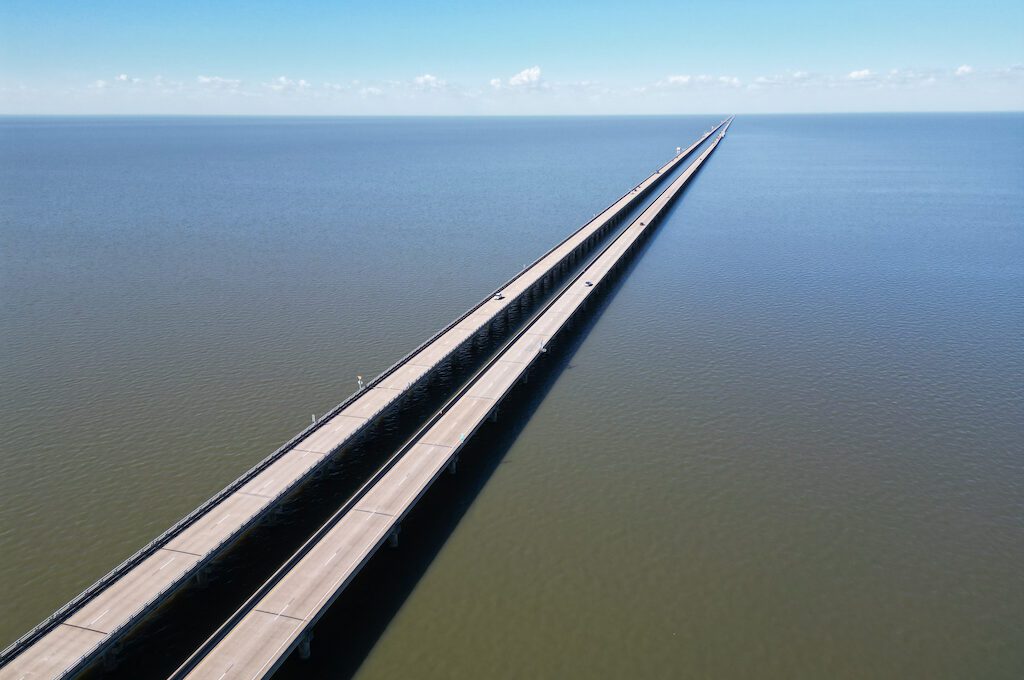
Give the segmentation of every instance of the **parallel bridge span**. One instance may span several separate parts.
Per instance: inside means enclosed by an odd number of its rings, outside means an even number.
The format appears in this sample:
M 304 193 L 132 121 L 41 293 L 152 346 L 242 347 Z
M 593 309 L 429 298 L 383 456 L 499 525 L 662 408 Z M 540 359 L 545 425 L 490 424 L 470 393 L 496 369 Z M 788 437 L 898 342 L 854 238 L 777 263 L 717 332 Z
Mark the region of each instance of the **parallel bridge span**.
M 410 393 L 446 366 L 455 353 L 492 331 L 515 308 L 521 311 L 542 290 L 566 275 L 571 266 L 587 255 L 624 216 L 725 124 L 724 120 L 518 274 L 313 424 L 301 432 L 0 653 L 0 678 L 60 678 L 73 676 L 109 654 L 116 654 L 118 643 L 170 597 L 196 577 L 210 562 L 231 549 L 242 535 L 267 517 L 341 450 L 365 434 Z
M 384 542 L 396 535 L 402 521 L 445 469 L 454 465 L 462 448 L 487 419 L 557 337 L 644 238 L 724 137 L 726 127 L 698 158 L 580 273 L 538 311 L 422 428 L 273 575 L 173 676 L 171 680 L 253 680 L 270 676 L 297 646 L 308 656 L 310 635 L 314 625 Z

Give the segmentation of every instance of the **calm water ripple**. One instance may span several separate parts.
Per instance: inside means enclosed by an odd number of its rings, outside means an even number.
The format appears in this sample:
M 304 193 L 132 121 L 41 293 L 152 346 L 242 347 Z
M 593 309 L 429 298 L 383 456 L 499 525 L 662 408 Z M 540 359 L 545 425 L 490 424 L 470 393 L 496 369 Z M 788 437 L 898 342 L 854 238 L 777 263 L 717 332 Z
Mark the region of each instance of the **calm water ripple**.
M 360 665 L 358 677 L 839 677 L 1018 678 L 1024 670 L 1024 458 L 1024 115 L 739 116 L 722 146 L 644 251 L 503 456 Z M 0 448 L 0 645 L 18 636 L 355 388 L 355 375 L 377 373 L 644 176 L 717 117 L 516 119 L 0 119 L 0 419 L 5 436 Z M 315 639 L 312 666 L 288 664 L 284 676 L 345 670 L 344 635 L 328 627 Z

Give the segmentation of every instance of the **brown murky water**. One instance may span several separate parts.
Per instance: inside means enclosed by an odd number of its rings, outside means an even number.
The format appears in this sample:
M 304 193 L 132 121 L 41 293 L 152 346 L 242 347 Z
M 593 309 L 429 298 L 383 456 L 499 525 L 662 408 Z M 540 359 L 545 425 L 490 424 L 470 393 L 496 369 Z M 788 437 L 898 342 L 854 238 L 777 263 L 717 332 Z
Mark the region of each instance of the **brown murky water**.
M 473 491 L 462 493 L 458 512 L 426 545 L 391 556 L 385 570 L 409 581 L 364 659 L 346 658 L 344 627 L 318 629 L 310 663 L 289 663 L 282 676 L 328 675 L 358 667 L 358 677 L 1019 677 L 1024 668 L 1023 590 L 1024 530 L 1024 313 L 1024 116 L 743 117 L 534 403 L 522 406 L 502 422 L 516 435 L 478 452 L 496 457 Z M 3 340 L 0 505 L 0 644 L 11 641 L 352 390 L 355 375 L 379 371 L 639 179 L 716 117 L 693 118 L 361 120 L 3 120 L 0 192 L 0 336 Z

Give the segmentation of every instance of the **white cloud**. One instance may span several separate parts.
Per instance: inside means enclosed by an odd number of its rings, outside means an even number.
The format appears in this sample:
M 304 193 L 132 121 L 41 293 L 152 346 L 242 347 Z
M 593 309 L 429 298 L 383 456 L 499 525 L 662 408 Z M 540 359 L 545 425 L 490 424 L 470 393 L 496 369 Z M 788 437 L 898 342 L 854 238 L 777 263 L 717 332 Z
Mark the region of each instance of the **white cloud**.
M 241 87 L 242 81 L 238 79 L 231 79 L 218 76 L 213 76 L 199 75 L 196 80 L 200 85 L 212 88 L 228 90 L 236 90 Z
M 738 77 L 724 75 L 716 76 L 705 74 L 696 75 L 682 74 L 668 76 L 664 79 L 655 83 L 655 87 L 662 88 L 673 88 L 688 87 L 700 85 L 716 85 L 730 87 L 738 87 L 742 84 Z
M 938 83 L 940 77 L 947 80 L 949 79 L 948 72 L 942 71 L 918 71 L 911 69 L 891 69 L 881 81 L 882 85 L 892 88 L 910 88 L 922 86 L 930 86 Z
M 989 72 L 990 75 L 993 75 L 998 78 L 1014 78 L 1024 76 L 1024 65 L 1020 64 L 1014 64 L 1007 67 L 1000 68 Z
M 447 84 L 444 80 L 438 78 L 428 73 L 414 78 L 414 83 L 417 88 L 425 90 L 435 90 L 445 88 Z
M 747 86 L 747 90 L 757 90 L 765 88 L 791 87 L 806 88 L 815 85 L 828 85 L 832 82 L 830 78 L 821 76 L 807 71 L 797 71 L 789 73 L 755 77 Z
M 943 69 L 919 70 L 904 68 L 894 68 L 884 72 L 877 72 L 867 69 L 858 70 L 841 74 L 830 74 L 802 71 L 798 71 L 786 74 L 762 75 L 751 79 L 746 89 L 750 91 L 760 91 L 786 89 L 806 91 L 816 90 L 821 91 L 840 90 L 867 85 L 890 90 L 910 90 L 920 88 L 940 87 L 945 83 L 950 83 L 957 77 L 956 71 Z
M 95 89 L 104 89 L 130 87 L 145 83 L 141 78 L 132 77 L 124 73 L 115 75 L 112 79 L 100 79 L 93 82 L 89 87 Z
M 165 94 L 181 91 L 184 87 L 183 83 L 166 79 L 163 75 L 156 75 L 151 82 L 152 86 L 157 92 Z
M 1012 83 L 1014 87 L 1021 88 L 1024 84 L 1024 65 L 1020 64 L 1014 64 L 1009 66 L 996 69 L 983 74 L 989 76 L 998 83 Z
M 510 77 L 506 82 L 499 78 L 492 78 L 488 81 L 492 90 L 500 90 L 505 88 L 518 89 L 549 89 L 548 84 L 543 81 L 541 75 L 541 70 L 539 66 L 533 66 L 517 73 Z
M 511 77 L 508 82 L 509 87 L 535 87 L 539 85 L 541 81 L 541 70 L 539 66 L 534 66 L 523 70 Z
M 195 75 L 181 83 L 159 75 L 139 78 L 127 73 L 115 73 L 73 89 L 79 93 L 91 92 L 93 106 L 122 107 L 147 105 L 154 110 L 194 110 L 198 107 L 212 111 L 409 113 L 422 112 L 472 113 L 516 113 L 634 111 L 661 111 L 667 108 L 731 108 L 752 107 L 785 109 L 801 97 L 809 103 L 840 102 L 834 106 L 857 109 L 882 101 L 903 108 L 912 96 L 944 103 L 952 93 L 983 86 L 1008 91 L 1024 82 L 1024 66 L 1018 64 L 996 69 L 977 69 L 967 64 L 917 70 L 908 68 L 846 70 L 828 73 L 808 69 L 776 73 L 746 73 L 742 76 L 689 72 L 669 74 L 657 81 L 626 81 L 607 84 L 593 80 L 548 81 L 538 65 L 503 78 L 492 78 L 468 84 L 447 81 L 430 72 L 404 79 L 344 80 L 311 82 L 284 76 L 247 81 L 215 75 Z
M 290 79 L 285 76 L 280 76 L 269 83 L 265 83 L 266 87 L 277 92 L 285 92 L 304 91 L 310 88 L 311 84 L 307 81 L 303 79 L 295 80 Z

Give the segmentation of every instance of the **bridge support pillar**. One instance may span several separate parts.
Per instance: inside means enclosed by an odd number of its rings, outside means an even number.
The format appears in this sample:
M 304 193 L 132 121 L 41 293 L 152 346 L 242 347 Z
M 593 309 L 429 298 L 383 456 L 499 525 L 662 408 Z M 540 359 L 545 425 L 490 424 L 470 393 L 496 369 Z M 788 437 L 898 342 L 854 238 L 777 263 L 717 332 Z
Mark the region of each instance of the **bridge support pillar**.
M 401 528 L 401 524 L 397 524 L 391 531 L 388 536 L 388 542 L 389 546 L 393 548 L 397 548 L 399 544 L 399 536 Z
M 284 520 L 286 513 L 283 504 L 280 504 L 269 512 L 267 518 L 267 524 L 274 525 L 280 524 Z
M 308 632 L 300 638 L 297 648 L 297 651 L 300 659 L 307 660 L 311 657 L 311 648 L 312 632 Z
M 209 584 L 209 572 L 207 568 L 203 567 L 196 572 L 195 578 L 197 586 L 201 588 L 206 588 Z
M 492 422 L 497 422 L 499 410 L 497 406 L 490 412 L 489 419 Z
M 457 473 L 457 469 L 459 456 L 456 453 L 450 460 L 447 467 L 449 474 L 455 475 Z
M 119 664 L 122 650 L 122 641 L 117 641 L 102 654 L 101 660 L 100 664 L 104 672 L 110 672 L 116 669 Z

